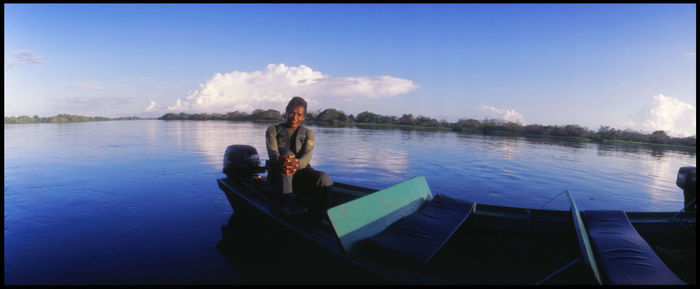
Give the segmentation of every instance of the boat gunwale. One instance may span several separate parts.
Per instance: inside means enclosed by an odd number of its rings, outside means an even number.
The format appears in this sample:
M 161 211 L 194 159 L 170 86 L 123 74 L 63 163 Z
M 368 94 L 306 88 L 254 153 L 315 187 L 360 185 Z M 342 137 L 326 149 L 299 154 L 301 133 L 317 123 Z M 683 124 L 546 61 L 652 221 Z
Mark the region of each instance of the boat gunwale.
M 528 221 L 567 222 L 571 221 L 570 210 L 562 210 L 540 209 L 516 207 L 480 203 L 476 202 L 476 210 L 472 213 L 476 216 L 481 216 Z M 633 224 L 637 225 L 642 224 L 673 223 L 696 223 L 696 212 L 692 211 L 685 211 L 680 214 L 676 211 L 662 212 L 625 211 L 625 213 Z M 334 182 L 334 192 L 344 194 L 349 194 L 359 197 L 379 190 L 375 189 L 338 182 Z M 337 187 L 343 188 L 346 192 L 338 192 Z M 228 178 L 220 178 L 220 180 L 225 182 Z M 267 203 L 270 200 L 260 200 Z M 253 188 L 259 191 L 259 188 Z M 672 218 L 677 214 L 676 218 Z

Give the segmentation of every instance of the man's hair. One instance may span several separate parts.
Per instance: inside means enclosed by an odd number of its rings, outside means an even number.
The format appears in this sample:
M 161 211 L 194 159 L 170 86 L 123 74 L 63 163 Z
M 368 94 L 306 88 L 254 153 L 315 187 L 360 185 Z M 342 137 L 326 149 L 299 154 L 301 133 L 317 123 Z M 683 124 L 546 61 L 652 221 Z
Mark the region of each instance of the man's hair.
M 307 110 L 307 102 L 302 98 L 298 96 L 294 96 L 289 102 L 286 108 L 286 112 L 285 113 L 287 114 L 294 108 L 301 105 L 304 109 L 304 113 L 306 114 Z

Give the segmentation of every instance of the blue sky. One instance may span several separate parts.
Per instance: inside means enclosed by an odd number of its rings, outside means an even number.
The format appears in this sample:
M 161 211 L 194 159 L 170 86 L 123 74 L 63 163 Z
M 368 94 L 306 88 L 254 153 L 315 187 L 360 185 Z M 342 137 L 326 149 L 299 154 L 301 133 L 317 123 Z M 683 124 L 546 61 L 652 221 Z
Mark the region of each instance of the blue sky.
M 595 130 L 601 125 L 647 131 L 663 129 L 679 135 L 695 134 L 696 86 L 696 4 L 383 4 L 74 4 L 5 4 L 5 81 L 5 116 L 33 115 L 48 116 L 60 113 L 108 116 L 159 116 L 168 112 L 204 112 L 251 111 L 255 108 L 282 110 L 289 98 L 298 94 L 309 100 L 309 110 L 336 108 L 354 114 L 365 111 L 398 116 L 405 113 L 455 121 L 461 118 L 501 118 L 528 124 L 579 124 Z

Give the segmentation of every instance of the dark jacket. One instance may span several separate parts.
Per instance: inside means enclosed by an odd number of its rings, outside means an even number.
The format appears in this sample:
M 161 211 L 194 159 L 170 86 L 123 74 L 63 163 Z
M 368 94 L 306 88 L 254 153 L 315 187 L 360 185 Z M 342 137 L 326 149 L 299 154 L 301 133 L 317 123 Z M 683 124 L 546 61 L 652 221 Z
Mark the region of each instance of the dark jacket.
M 313 152 L 315 135 L 313 131 L 303 126 L 299 126 L 295 132 L 290 132 L 289 126 L 285 123 L 271 126 L 266 130 L 266 145 L 270 161 L 275 167 L 276 165 L 277 158 L 287 150 L 291 151 L 299 161 L 299 169 L 307 168 L 311 160 Z

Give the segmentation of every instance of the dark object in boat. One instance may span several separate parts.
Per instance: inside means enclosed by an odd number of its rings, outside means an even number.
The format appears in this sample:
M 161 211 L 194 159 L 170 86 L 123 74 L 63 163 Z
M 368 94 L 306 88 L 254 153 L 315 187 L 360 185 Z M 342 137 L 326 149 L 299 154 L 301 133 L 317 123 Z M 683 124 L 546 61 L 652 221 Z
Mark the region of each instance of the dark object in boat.
M 684 202 L 685 210 L 690 211 L 696 211 L 696 167 L 692 166 L 686 166 L 679 169 L 676 182 L 677 186 L 684 190 Z
M 228 176 L 236 176 L 251 177 L 258 173 L 264 172 L 265 168 L 260 166 L 260 158 L 256 149 L 249 145 L 231 145 L 226 148 L 223 161 L 223 172 Z

